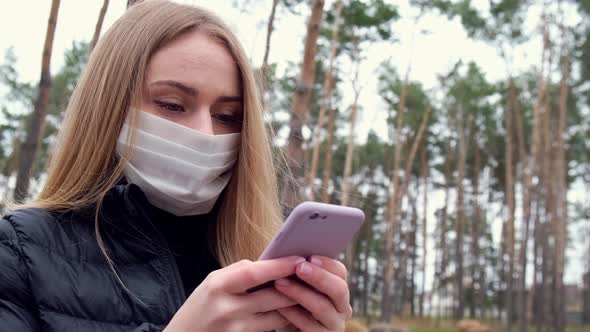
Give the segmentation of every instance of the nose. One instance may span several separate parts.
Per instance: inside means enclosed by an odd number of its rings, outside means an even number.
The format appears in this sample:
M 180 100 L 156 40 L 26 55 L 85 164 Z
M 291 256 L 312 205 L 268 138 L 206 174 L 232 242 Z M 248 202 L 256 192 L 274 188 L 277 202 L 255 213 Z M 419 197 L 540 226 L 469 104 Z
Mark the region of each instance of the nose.
M 202 133 L 210 135 L 214 135 L 213 123 L 213 119 L 211 115 L 209 107 L 200 107 L 197 111 L 193 113 L 189 120 L 188 126 L 193 129 Z

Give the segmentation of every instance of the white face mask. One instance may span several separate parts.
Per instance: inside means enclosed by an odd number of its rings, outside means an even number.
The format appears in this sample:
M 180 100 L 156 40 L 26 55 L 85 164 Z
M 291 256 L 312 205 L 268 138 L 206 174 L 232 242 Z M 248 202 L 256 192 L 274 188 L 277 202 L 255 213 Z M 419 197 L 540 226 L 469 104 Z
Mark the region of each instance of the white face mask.
M 132 154 L 125 171 L 127 181 L 139 186 L 145 194 L 149 202 L 157 207 L 178 216 L 205 214 L 210 212 L 222 191 L 229 181 L 237 156 L 240 134 L 208 135 L 142 111 L 137 111 L 137 125 L 134 145 L 130 146 L 129 139 L 130 128 L 126 120 L 120 134 L 117 145 L 117 151 L 120 157 L 129 146 Z

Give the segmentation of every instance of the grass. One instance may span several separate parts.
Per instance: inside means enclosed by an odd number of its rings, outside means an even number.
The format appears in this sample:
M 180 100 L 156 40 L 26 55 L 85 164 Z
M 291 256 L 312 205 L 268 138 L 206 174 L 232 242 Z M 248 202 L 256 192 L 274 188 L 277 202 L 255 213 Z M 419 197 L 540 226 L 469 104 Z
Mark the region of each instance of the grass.
M 438 328 L 432 327 L 434 328 L 411 328 L 409 332 L 458 332 L 458 329 L 445 327 Z M 590 332 L 590 325 L 583 326 L 574 326 L 566 327 L 566 332 Z M 537 330 L 533 327 L 529 327 L 528 332 L 534 332 Z M 502 332 L 503 329 L 495 327 L 495 331 Z
M 404 317 L 399 317 L 390 322 L 395 326 L 404 327 L 409 332 L 458 332 L 456 325 L 456 321 L 449 319 L 423 318 L 406 316 Z M 505 325 L 501 322 L 494 320 L 486 320 L 482 322 L 491 327 L 493 332 L 505 332 Z M 590 325 L 585 325 L 583 326 L 567 326 L 565 332 L 590 332 Z M 355 319 L 368 326 L 366 317 L 355 317 Z M 530 325 L 527 332 L 536 332 L 536 329 L 534 325 Z M 370 322 L 373 323 L 377 322 L 377 318 L 373 316 Z M 519 332 L 518 326 L 514 325 L 513 332 Z
M 586 325 L 584 326 L 570 327 L 566 327 L 566 332 L 590 332 L 590 325 Z
M 436 319 L 428 318 L 413 318 L 409 317 L 407 318 L 403 318 L 396 321 L 397 325 L 408 327 L 408 332 L 458 332 L 455 321 L 445 319 L 438 321 Z M 495 321 L 484 321 L 485 324 L 491 327 L 494 332 L 505 332 L 505 327 L 501 322 Z M 566 327 L 566 332 L 590 332 L 590 325 L 586 325 L 582 326 L 570 326 Z M 530 325 L 527 332 L 536 332 L 535 325 Z M 518 328 L 517 327 L 512 330 L 518 332 Z

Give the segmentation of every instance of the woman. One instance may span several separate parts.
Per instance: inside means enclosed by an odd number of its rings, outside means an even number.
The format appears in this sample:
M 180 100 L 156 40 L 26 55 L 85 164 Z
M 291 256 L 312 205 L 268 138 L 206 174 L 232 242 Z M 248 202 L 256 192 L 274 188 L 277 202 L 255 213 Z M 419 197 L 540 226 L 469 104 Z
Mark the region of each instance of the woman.
M 36 200 L 5 215 L 0 223 L 0 331 L 270 331 L 288 326 L 305 331 L 341 331 L 351 314 L 345 268 L 335 260 L 314 256 L 309 262 L 298 256 L 253 263 L 277 229 L 279 218 L 275 175 L 256 84 L 246 57 L 236 38 L 220 20 L 204 10 L 160 0 L 139 2 L 112 26 L 95 48 L 66 111 L 66 118 L 45 184 Z M 248 293 L 249 288 L 275 280 L 274 286 Z M 285 279 L 294 273 L 305 283 Z

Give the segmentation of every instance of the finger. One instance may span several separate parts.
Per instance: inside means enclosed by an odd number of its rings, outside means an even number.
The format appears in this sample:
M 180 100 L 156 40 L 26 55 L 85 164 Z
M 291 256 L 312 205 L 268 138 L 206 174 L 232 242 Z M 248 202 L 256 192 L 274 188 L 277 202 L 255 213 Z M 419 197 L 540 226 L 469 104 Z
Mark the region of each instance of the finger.
M 352 309 L 349 302 L 349 290 L 346 281 L 320 267 L 304 262 L 299 265 L 296 270 L 297 276 L 306 283 L 321 293 L 326 295 L 331 301 L 336 308 L 337 311 L 345 315 L 346 319 L 352 317 Z
M 247 265 L 252 263 L 253 262 L 245 259 L 244 259 L 229 265 L 223 268 L 212 271 L 207 277 L 207 279 L 212 280 L 212 279 L 217 280 L 221 280 L 220 275 L 223 275 L 227 273 L 236 269 L 242 268 Z
M 301 332 L 301 330 L 297 327 L 294 325 L 290 323 L 288 323 L 288 325 L 282 328 L 275 330 L 275 332 Z
M 310 317 L 310 314 L 303 309 L 297 306 L 293 306 L 277 310 L 283 316 L 293 325 L 299 330 L 304 331 L 319 331 L 326 330 L 325 327 L 318 323 L 314 318 Z
M 278 309 L 295 305 L 296 303 L 288 297 L 273 288 L 268 288 L 240 296 L 239 301 L 242 302 L 244 307 L 248 308 L 250 313 L 261 313 L 273 311 Z
M 253 262 L 247 261 L 239 262 L 237 266 L 222 273 L 217 274 L 215 282 L 213 282 L 214 286 L 227 292 L 237 294 L 242 293 L 251 288 L 265 283 L 271 281 L 286 277 L 294 274 L 296 265 L 306 260 L 302 257 L 290 256 L 281 258 L 269 260 L 265 260 Z
M 275 288 L 299 304 L 311 314 L 321 324 L 331 330 L 336 330 L 341 326 L 344 319 L 340 313 L 336 309 L 332 302 L 324 295 L 315 290 L 297 282 L 285 279 L 280 279 L 275 282 Z
M 321 256 L 312 256 L 310 259 L 310 263 L 321 267 L 331 273 L 334 274 L 344 280 L 347 280 L 348 271 L 343 263 L 335 259 L 329 257 Z
M 248 327 L 252 327 L 252 331 L 269 331 L 281 329 L 289 325 L 288 319 L 282 315 L 277 311 L 272 311 L 270 312 L 260 313 L 255 315 L 252 319 Z

